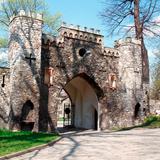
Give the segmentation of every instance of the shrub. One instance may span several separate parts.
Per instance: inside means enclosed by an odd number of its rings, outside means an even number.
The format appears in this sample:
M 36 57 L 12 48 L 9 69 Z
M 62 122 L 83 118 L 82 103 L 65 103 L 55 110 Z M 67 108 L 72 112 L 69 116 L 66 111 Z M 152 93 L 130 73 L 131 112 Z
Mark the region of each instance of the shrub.
M 160 126 L 160 116 L 155 115 L 151 115 L 145 118 L 143 126 L 146 126 L 150 128 L 159 128 Z

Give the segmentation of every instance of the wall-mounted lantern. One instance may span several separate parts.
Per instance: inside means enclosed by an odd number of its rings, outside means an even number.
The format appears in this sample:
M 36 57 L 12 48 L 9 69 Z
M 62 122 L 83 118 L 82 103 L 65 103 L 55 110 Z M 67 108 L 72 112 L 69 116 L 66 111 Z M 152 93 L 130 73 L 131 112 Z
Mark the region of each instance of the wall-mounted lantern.
M 117 78 L 115 74 L 110 74 L 109 77 L 109 83 L 110 89 L 115 90 L 116 90 L 117 86 Z
M 47 86 L 52 86 L 53 84 L 53 73 L 54 71 L 52 67 L 48 67 L 50 68 L 45 68 L 44 80 L 44 84 L 49 85 Z

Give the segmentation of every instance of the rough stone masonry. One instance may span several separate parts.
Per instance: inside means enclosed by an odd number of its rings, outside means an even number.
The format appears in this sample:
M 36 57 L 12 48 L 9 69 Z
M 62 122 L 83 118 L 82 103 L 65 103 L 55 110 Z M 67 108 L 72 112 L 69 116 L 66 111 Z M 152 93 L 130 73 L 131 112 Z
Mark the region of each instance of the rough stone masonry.
M 72 125 L 77 128 L 94 129 L 102 130 L 106 129 L 131 126 L 141 122 L 145 116 L 149 113 L 149 109 L 148 84 L 143 83 L 142 69 L 141 42 L 135 39 L 128 37 L 126 39 L 115 41 L 115 48 L 108 48 L 103 45 L 103 38 L 99 30 L 84 28 L 63 23 L 59 30 L 58 36 L 53 36 L 42 33 L 42 28 L 43 20 L 41 15 L 33 13 L 26 13 L 22 10 L 18 15 L 11 17 L 10 22 L 9 54 L 10 68 L 1 68 L 0 71 L 0 127 L 9 128 L 15 130 L 55 131 L 57 124 L 57 107 L 60 102 L 60 93 L 63 89 L 70 99 L 72 106 Z

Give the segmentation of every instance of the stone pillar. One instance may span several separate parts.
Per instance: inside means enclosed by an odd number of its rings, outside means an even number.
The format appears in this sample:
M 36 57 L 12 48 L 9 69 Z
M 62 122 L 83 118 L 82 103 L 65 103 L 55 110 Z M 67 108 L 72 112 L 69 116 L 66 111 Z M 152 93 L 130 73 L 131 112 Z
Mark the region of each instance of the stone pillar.
M 21 115 L 23 106 L 27 101 L 32 101 L 34 108 L 34 114 L 32 118 L 31 118 L 34 123 L 34 127 L 33 130 L 36 131 L 38 130 L 38 117 L 39 109 L 40 91 L 41 81 L 40 77 L 41 61 L 41 50 L 42 28 L 42 15 L 38 14 L 30 13 L 25 13 L 24 11 L 20 11 L 20 13 L 10 19 L 10 24 L 9 28 L 10 34 L 9 51 L 10 71 L 10 82 L 11 94 L 10 98 L 11 106 L 11 115 L 10 128 L 17 130 L 21 129 L 21 119 L 22 119 Z

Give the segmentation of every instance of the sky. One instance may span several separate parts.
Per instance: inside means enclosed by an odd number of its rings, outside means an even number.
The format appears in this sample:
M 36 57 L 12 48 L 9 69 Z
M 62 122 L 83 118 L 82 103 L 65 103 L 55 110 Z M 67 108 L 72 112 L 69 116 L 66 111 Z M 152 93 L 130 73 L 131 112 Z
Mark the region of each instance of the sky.
M 62 17 L 62 21 L 63 21 L 69 24 L 78 25 L 85 27 L 99 29 L 101 30 L 101 34 L 104 35 L 104 43 L 106 47 L 113 47 L 114 45 L 114 41 L 123 37 L 117 35 L 113 37 L 108 37 L 107 34 L 106 27 L 107 26 L 103 25 L 103 22 L 100 16 L 100 12 L 103 10 L 104 6 L 103 2 L 105 1 L 103 0 L 46 0 L 47 4 L 48 4 L 48 8 L 51 14 L 60 13 L 61 13 Z M 148 47 L 149 53 L 150 64 L 152 64 L 154 61 L 154 57 L 152 53 L 152 49 Z M 1 56 L 0 59 L 1 61 Z
M 118 35 L 111 37 L 106 36 L 108 35 L 102 20 L 100 16 L 100 12 L 104 9 L 104 3 L 103 5 L 104 0 L 52 0 L 46 0 L 46 3 L 47 2 L 49 7 L 49 11 L 53 14 L 57 12 L 61 13 L 62 15 L 62 21 L 63 21 L 69 24 L 77 25 L 81 25 L 82 27 L 87 26 L 85 27 L 91 28 L 100 29 L 102 34 L 104 35 L 104 42 L 105 46 L 109 47 L 113 47 L 114 45 L 114 41 L 118 39 L 123 38 L 119 35 Z M 153 54 L 152 53 L 152 49 L 150 48 L 148 48 L 150 63 L 151 64 L 153 63 L 155 58 Z
M 111 38 L 112 37 L 106 37 L 107 33 L 104 26 L 101 18 L 100 17 L 100 13 L 103 9 L 103 0 L 52 0 L 46 0 L 46 1 L 48 4 L 50 12 L 54 14 L 54 13 L 58 12 L 62 14 L 62 21 L 63 21 L 69 24 L 78 25 L 85 27 L 91 28 L 100 29 L 102 34 L 105 36 L 105 45 L 110 46 L 112 46 L 114 42 L 115 39 L 116 41 L 115 37 Z

